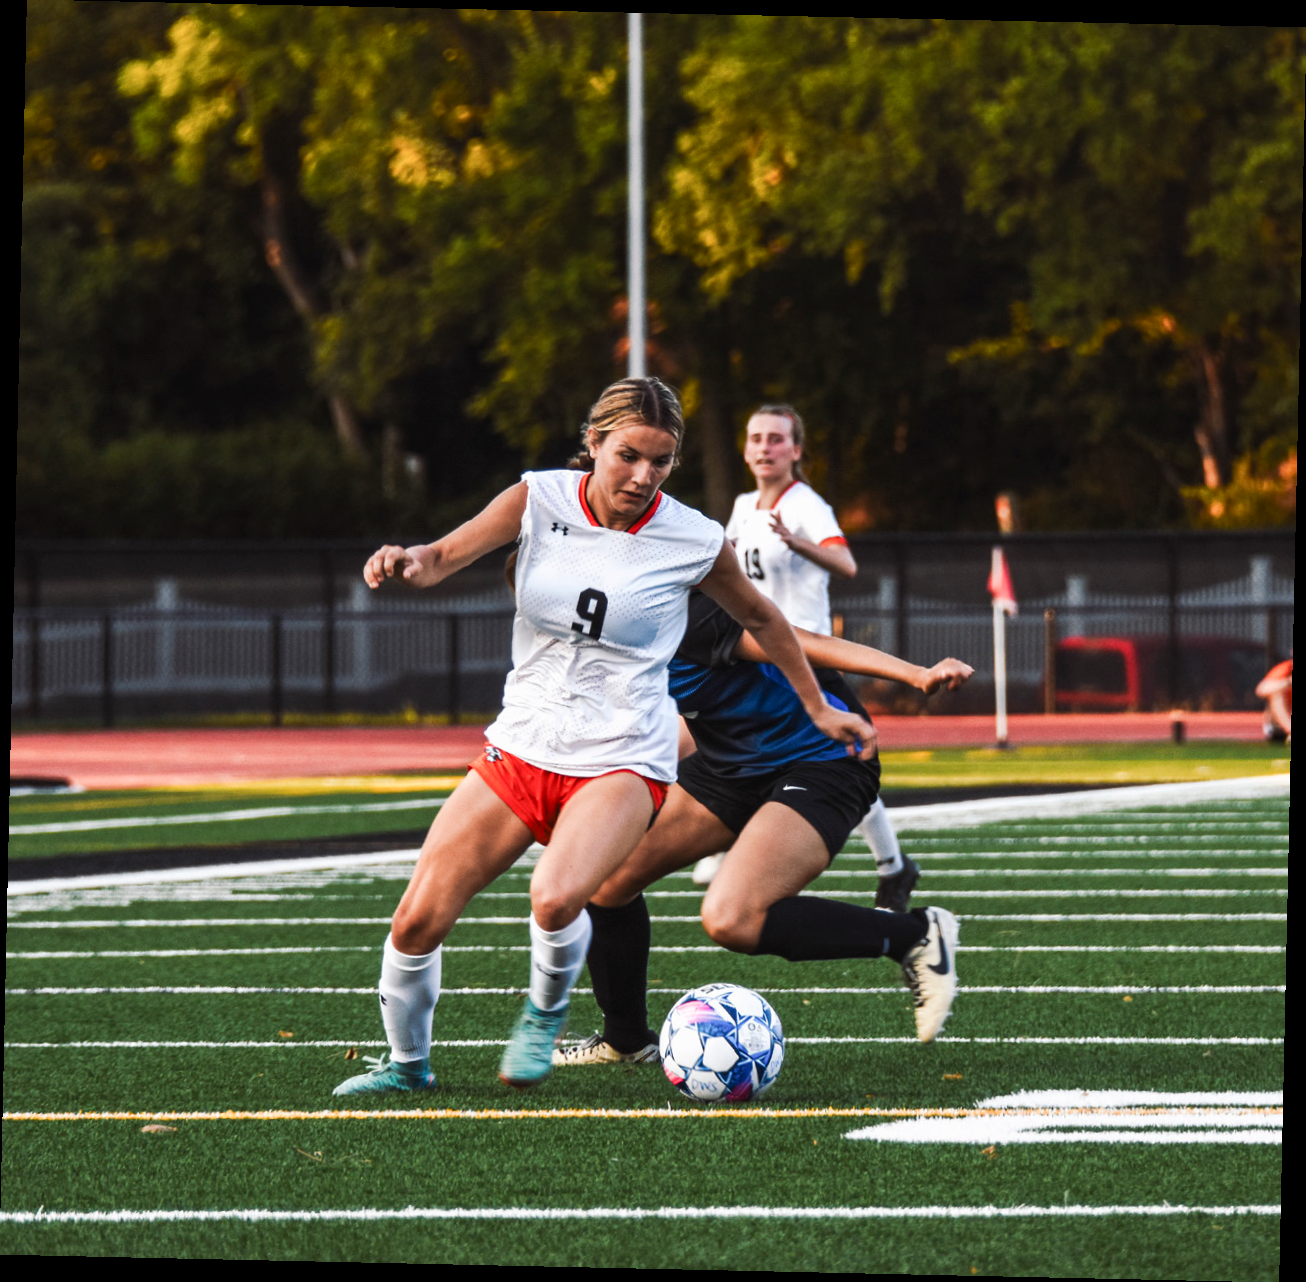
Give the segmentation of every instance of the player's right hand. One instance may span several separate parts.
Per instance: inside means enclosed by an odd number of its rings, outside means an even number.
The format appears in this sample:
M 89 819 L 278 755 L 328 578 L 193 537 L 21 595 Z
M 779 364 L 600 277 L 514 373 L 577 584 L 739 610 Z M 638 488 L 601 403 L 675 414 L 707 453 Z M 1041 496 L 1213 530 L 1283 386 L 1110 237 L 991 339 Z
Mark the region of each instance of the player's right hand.
M 877 733 L 873 725 L 853 712 L 842 712 L 827 704 L 822 711 L 811 717 L 815 727 L 831 739 L 845 744 L 848 755 L 857 757 L 863 760 L 871 760 L 877 753 Z
M 923 673 L 919 687 L 928 696 L 943 688 L 955 691 L 973 675 L 974 669 L 969 665 L 953 658 L 946 658 Z
M 385 579 L 396 578 L 410 586 L 423 587 L 436 582 L 434 549 L 429 545 L 418 545 L 408 548 L 387 544 L 374 553 L 364 565 L 363 578 L 371 589 L 377 589 Z

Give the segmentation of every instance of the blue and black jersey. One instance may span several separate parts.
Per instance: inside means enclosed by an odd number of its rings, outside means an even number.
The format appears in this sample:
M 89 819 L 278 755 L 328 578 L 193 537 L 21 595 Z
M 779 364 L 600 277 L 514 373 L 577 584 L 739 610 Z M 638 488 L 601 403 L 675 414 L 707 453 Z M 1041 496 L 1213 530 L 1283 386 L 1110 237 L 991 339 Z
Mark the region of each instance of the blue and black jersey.
M 783 674 L 774 665 L 735 661 L 731 656 L 744 629 L 705 594 L 691 593 L 686 634 L 668 668 L 669 691 L 690 728 L 703 761 L 716 774 L 728 777 L 763 776 L 797 763 L 845 760 L 846 746 L 828 739 L 812 724 L 798 696 Z M 834 707 L 867 715 L 841 676 L 819 673 L 827 701 Z

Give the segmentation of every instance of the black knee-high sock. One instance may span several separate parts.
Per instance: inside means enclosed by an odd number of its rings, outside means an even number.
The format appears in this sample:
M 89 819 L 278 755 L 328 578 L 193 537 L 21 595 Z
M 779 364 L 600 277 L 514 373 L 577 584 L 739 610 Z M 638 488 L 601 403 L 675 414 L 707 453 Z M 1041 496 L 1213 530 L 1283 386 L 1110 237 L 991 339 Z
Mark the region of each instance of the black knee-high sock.
M 785 898 L 772 905 L 767 913 L 756 953 L 778 956 L 791 961 L 877 957 L 886 956 L 901 962 L 908 951 L 924 937 L 928 929 L 924 913 L 920 910 L 899 914 L 811 896 Z
M 658 1040 L 648 1027 L 646 989 L 651 930 L 648 908 L 642 894 L 628 905 L 612 908 L 589 904 L 587 908 L 593 927 L 587 962 L 596 1000 L 604 1015 L 604 1039 L 618 1051 L 629 1054 Z

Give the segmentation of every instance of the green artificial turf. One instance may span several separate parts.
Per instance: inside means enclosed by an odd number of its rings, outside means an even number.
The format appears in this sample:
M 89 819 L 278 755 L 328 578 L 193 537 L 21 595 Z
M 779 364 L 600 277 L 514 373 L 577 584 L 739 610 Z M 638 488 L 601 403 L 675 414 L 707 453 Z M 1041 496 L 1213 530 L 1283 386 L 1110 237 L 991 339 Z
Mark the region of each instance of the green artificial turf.
M 685 875 L 654 887 L 650 1011 L 655 1027 L 680 992 L 710 980 L 742 983 L 766 993 L 783 1019 L 789 1054 L 763 1109 L 697 1106 L 675 1093 L 656 1066 L 562 1069 L 531 1094 L 508 1091 L 494 1072 L 527 979 L 527 868 L 513 869 L 480 898 L 448 939 L 433 1061 L 441 1088 L 431 1095 L 362 1101 L 363 1118 L 172 1120 L 168 1132 L 144 1132 L 150 1120 L 5 1120 L 2 1211 L 396 1210 L 411 1206 L 475 1211 L 807 1207 L 821 1218 L 379 1220 L 298 1222 L 0 1223 L 0 1250 L 15 1254 L 930 1274 L 1265 1279 L 1279 1276 L 1278 1216 L 1183 1213 L 1161 1216 L 962 1218 L 956 1207 L 1238 1207 L 1279 1203 L 1282 1150 L 1277 1144 L 1082 1143 L 915 1144 L 844 1138 L 887 1117 L 819 1115 L 823 1109 L 965 1109 L 1018 1090 L 1281 1091 L 1284 994 L 1210 991 L 1285 984 L 1287 801 L 1179 806 L 902 835 L 925 869 L 915 902 L 950 905 L 962 918 L 958 967 L 963 989 L 941 1040 L 916 1044 L 909 996 L 890 961 L 790 963 L 714 950 L 696 921 L 698 895 Z M 380 946 L 405 876 L 401 868 L 323 870 L 10 897 L 4 1090 L 6 1112 L 318 1111 L 340 1104 L 329 1092 L 383 1041 L 374 991 Z M 875 883 L 863 845 L 854 842 L 812 889 L 866 903 Z M 381 1117 L 408 1105 L 448 1110 L 574 1110 L 566 1116 Z M 938 1218 L 834 1219 L 839 1208 L 955 1208 Z M 598 1024 L 598 1010 L 582 976 L 568 1035 L 581 1038 Z M 587 1117 L 594 1109 L 657 1110 L 657 1117 Z M 1035 988 L 1127 988 L 1124 992 L 979 991 Z

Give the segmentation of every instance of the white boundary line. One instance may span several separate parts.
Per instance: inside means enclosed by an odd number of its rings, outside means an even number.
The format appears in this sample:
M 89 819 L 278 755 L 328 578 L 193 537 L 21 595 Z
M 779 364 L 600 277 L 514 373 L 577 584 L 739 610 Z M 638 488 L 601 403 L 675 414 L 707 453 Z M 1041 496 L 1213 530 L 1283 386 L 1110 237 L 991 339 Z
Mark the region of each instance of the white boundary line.
M 9 897 L 97 887 L 127 886 L 174 882 L 202 881 L 211 879 L 266 875 L 291 872 L 330 869 L 366 868 L 371 865 L 416 861 L 420 853 L 420 848 L 404 850 L 306 858 L 257 861 L 121 873 L 107 873 L 71 877 L 38 879 L 10 882 L 6 890 Z
M 898 832 L 930 830 L 1045 816 L 1073 816 L 1127 808 L 1134 805 L 1189 805 L 1217 799 L 1278 797 L 1290 793 L 1290 773 L 1172 784 L 1139 785 L 1071 793 L 1056 793 L 1020 798 L 993 798 L 974 801 L 895 808 L 890 812 Z
M 200 813 L 159 816 L 106 816 L 90 819 L 28 824 L 10 824 L 8 832 L 9 837 L 164 826 L 178 826 L 289 817 L 301 815 L 345 814 L 383 812 L 410 809 L 439 809 L 447 798 L 420 797 L 395 801 L 269 807 Z
M 274 1210 L 242 1208 L 215 1210 L 0 1211 L 0 1221 L 15 1224 L 122 1224 L 237 1221 L 264 1223 L 412 1220 L 418 1221 L 479 1220 L 516 1221 L 760 1220 L 1003 1219 L 1045 1218 L 1172 1217 L 1200 1214 L 1215 1216 L 1281 1216 L 1280 1204 L 1216 1205 L 970 1206 L 929 1206 L 767 1207 L 763 1206 L 627 1208 L 613 1207 L 567 1208 L 442 1208 L 424 1207 L 311 1210 Z
M 54 986 L 5 988 L 4 997 L 68 995 L 72 996 L 162 994 L 167 995 L 324 995 L 375 996 L 377 987 L 210 985 L 145 985 L 137 986 Z M 1189 985 L 1167 986 L 1141 985 L 1028 985 L 1024 986 L 960 985 L 957 991 L 964 994 L 1007 995 L 1092 995 L 1150 994 L 1163 995 L 1198 994 L 1207 995 L 1286 994 L 1286 985 Z M 815 995 L 904 996 L 903 990 L 896 986 L 823 986 L 779 987 L 765 986 L 757 990 L 767 995 Z M 525 987 L 484 987 L 441 988 L 439 996 L 526 996 Z M 576 987 L 570 991 L 575 995 L 593 995 L 592 988 Z
M 330 946 L 117 950 L 50 950 L 6 951 L 5 960 L 88 960 L 102 958 L 138 959 L 143 958 L 265 956 L 329 953 L 377 953 L 376 944 L 346 946 Z M 956 944 L 957 953 L 1078 953 L 1245 954 L 1284 954 L 1285 945 L 1223 945 L 1219 944 L 1110 946 L 1104 945 L 1016 945 L 996 946 Z M 491 952 L 497 953 L 530 952 L 530 944 L 482 945 L 446 945 L 445 953 Z M 680 954 L 724 952 L 720 945 L 651 946 L 650 953 Z
M 1015 1046 L 1019 1045 L 1222 1046 L 1282 1046 L 1283 1037 L 1218 1037 L 1210 1036 L 1176 1037 L 1081 1036 L 1073 1037 L 1038 1036 L 973 1037 L 940 1034 L 935 1043 Z M 4 1042 L 4 1049 L 261 1049 L 302 1047 L 324 1049 L 385 1047 L 387 1042 L 373 1038 L 352 1040 L 311 1040 L 153 1041 Z M 812 1037 L 788 1036 L 785 1043 L 797 1045 L 917 1045 L 919 1038 L 904 1036 L 850 1037 Z M 436 1037 L 432 1042 L 433 1049 L 499 1047 L 507 1045 L 506 1039 L 445 1039 Z
M 392 917 L 344 918 L 312 917 L 287 918 L 253 917 L 249 918 L 153 918 L 131 919 L 9 920 L 6 929 L 55 929 L 158 928 L 162 929 L 273 926 L 360 926 L 391 926 Z M 1288 914 L 1264 912 L 1238 913 L 1098 913 L 986 914 L 966 912 L 957 916 L 964 921 L 1005 922 L 1154 922 L 1191 921 L 1244 922 L 1285 922 Z M 529 918 L 514 916 L 463 916 L 457 926 L 527 926 Z M 652 923 L 702 925 L 699 915 L 681 916 L 651 915 Z
M 1010 819 L 1097 813 L 1142 804 L 1180 805 L 1199 804 L 1208 799 L 1277 797 L 1291 791 L 1289 773 L 1238 779 L 1122 787 L 1082 793 L 1057 793 L 1021 798 L 1002 798 L 897 808 L 890 813 L 899 832 L 961 827 Z M 358 855 L 278 860 L 126 873 L 110 873 L 9 883 L 8 895 L 25 895 L 87 887 L 138 885 L 157 882 L 205 880 L 220 877 L 241 877 L 299 870 L 353 868 L 418 858 L 418 849 Z

